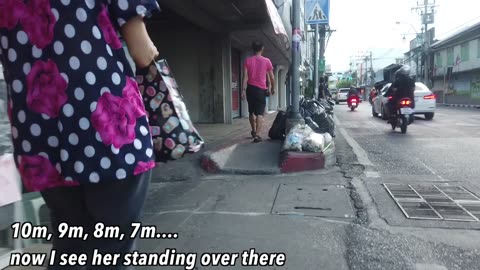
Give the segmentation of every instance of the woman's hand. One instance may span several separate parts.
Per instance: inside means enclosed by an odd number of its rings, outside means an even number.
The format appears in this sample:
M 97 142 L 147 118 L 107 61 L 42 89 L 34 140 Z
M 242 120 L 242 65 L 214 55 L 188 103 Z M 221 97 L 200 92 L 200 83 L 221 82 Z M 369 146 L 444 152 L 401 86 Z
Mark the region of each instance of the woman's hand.
M 146 27 L 142 17 L 138 16 L 131 19 L 126 23 L 123 26 L 121 30 L 122 34 L 125 40 L 130 54 L 137 67 L 144 68 L 151 64 L 151 62 L 160 54 L 150 38 L 146 29 Z

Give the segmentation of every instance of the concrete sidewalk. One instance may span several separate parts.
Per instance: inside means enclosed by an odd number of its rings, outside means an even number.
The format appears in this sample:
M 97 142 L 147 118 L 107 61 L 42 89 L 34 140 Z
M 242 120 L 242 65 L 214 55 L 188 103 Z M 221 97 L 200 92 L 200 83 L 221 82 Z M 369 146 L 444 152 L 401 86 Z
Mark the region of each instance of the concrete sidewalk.
M 251 143 L 253 140 L 250 133 L 251 129 L 248 118 L 234 119 L 233 124 L 197 124 L 195 125 L 199 132 L 205 141 L 205 147 L 197 153 L 187 155 L 179 160 L 164 164 L 160 162 L 154 170 L 152 182 L 166 182 L 183 181 L 197 178 L 208 174 L 200 167 L 202 156 L 207 152 L 213 152 L 241 143 Z M 265 115 L 265 121 L 263 130 L 260 135 L 266 140 L 268 137 L 268 132 L 276 116 L 276 112 L 271 112 Z
M 144 253 L 163 253 L 167 249 L 176 249 L 176 254 L 187 253 L 197 254 L 197 265 L 195 269 L 219 269 L 212 266 L 199 266 L 200 256 L 206 253 L 239 253 L 254 248 L 257 253 L 284 253 L 286 257 L 286 265 L 267 267 L 253 266 L 249 267 L 241 266 L 240 261 L 227 269 L 306 269 L 343 270 L 349 269 L 346 259 L 348 240 L 347 232 L 356 214 L 349 198 L 348 179 L 339 171 L 332 170 L 319 172 L 278 176 L 232 176 L 220 175 L 179 182 L 161 183 L 152 183 L 144 209 L 143 226 L 155 226 L 160 233 L 177 233 L 179 238 L 170 240 L 154 239 L 143 239 L 138 242 L 138 251 Z M 135 269 L 185 269 L 185 267 L 138 267 Z M 49 252 L 49 244 L 34 247 L 35 252 Z M 38 270 L 43 268 L 35 267 L 9 267 L 8 270 L 19 269 Z

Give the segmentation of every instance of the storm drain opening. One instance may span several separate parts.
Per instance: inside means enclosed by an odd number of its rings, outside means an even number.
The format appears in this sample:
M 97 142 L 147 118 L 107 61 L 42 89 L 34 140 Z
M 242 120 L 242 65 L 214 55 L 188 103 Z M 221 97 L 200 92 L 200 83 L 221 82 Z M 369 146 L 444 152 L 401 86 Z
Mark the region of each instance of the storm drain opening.
M 453 221 L 480 222 L 480 198 L 468 190 L 461 186 L 429 185 L 390 184 L 382 184 L 401 210 L 406 217 L 410 219 L 436 220 Z

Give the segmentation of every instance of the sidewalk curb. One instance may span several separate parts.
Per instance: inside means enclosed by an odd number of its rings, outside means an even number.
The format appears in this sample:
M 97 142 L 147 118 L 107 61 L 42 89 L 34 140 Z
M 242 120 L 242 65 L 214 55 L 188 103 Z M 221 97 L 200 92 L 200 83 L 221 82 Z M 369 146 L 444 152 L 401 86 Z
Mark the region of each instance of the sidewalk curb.
M 336 165 L 335 143 L 332 141 L 331 145 L 323 152 L 318 153 L 304 152 L 282 152 L 280 160 L 280 168 L 282 173 L 292 173 L 297 172 L 319 170 L 329 168 Z
M 280 152 L 280 160 L 278 168 L 270 170 L 264 170 L 252 168 L 247 170 L 243 169 L 224 169 L 224 162 L 229 158 L 221 158 L 226 157 L 236 148 L 239 143 L 213 150 L 207 151 L 202 155 L 201 162 L 201 166 L 204 171 L 214 174 L 253 175 L 275 175 L 285 173 L 291 173 L 307 171 L 311 171 L 325 169 L 335 166 L 336 162 L 335 143 L 332 141 L 332 146 L 324 152 L 320 153 L 292 152 Z
M 480 105 L 474 105 L 458 104 L 440 104 L 447 107 L 454 107 L 467 108 L 476 109 L 480 109 Z

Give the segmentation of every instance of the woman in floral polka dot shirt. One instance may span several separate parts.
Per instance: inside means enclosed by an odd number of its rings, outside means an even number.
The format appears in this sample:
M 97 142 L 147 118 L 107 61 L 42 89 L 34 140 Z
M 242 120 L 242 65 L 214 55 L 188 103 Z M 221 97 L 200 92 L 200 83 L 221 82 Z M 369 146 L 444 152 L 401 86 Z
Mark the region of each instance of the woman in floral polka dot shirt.
M 138 221 L 154 163 L 152 159 L 152 143 L 145 111 L 142 100 L 117 32 L 123 35 L 131 56 L 139 68 L 145 67 L 159 54 L 146 32 L 143 17 L 160 8 L 155 0 L 63 0 L 59 1 L 39 0 L 0 0 L 0 57 L 7 85 L 8 99 L 8 115 L 11 123 L 14 154 L 25 188 L 29 191 L 40 191 L 51 211 L 52 223 L 54 227 L 62 222 L 83 226 L 90 230 L 99 222 L 129 228 L 130 223 Z M 95 246 L 101 252 L 128 252 L 133 246 L 133 240 L 116 241 L 102 240 L 75 241 L 55 238 L 52 247 L 59 253 L 91 252 Z

